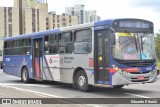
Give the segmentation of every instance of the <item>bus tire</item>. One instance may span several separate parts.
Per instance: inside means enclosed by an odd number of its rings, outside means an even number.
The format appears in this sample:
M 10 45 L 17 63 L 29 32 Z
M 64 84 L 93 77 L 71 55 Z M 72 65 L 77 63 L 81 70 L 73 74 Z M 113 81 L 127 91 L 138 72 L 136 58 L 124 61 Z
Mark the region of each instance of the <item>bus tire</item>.
M 91 90 L 91 85 L 88 84 L 88 79 L 86 74 L 84 70 L 81 70 L 77 73 L 76 78 L 76 84 L 77 88 L 81 91 L 86 92 Z
M 117 85 L 113 86 L 115 89 L 119 89 L 123 87 L 125 85 Z
M 26 67 L 25 66 L 22 70 L 21 74 L 21 78 L 22 82 L 27 83 L 28 83 L 32 80 L 29 78 L 29 73 Z

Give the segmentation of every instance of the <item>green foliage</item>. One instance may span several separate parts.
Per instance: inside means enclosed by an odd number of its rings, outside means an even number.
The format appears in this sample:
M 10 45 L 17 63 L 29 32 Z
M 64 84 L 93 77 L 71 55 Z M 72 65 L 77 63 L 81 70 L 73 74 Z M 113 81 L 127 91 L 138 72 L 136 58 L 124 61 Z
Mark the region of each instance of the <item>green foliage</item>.
M 156 33 L 155 36 L 155 47 L 157 58 L 159 61 L 160 59 L 160 33 Z
M 2 56 L 2 50 L 0 48 L 0 56 Z
M 160 68 L 160 61 L 157 62 L 157 67 Z

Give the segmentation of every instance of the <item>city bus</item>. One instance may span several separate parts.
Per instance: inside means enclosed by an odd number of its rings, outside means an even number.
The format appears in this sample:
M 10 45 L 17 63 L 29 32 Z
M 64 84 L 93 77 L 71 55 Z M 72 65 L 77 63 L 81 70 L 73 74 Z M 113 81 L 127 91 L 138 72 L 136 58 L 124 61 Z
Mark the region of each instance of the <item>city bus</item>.
M 92 86 L 111 86 L 115 88 L 121 88 L 125 85 L 151 83 L 156 82 L 157 78 L 156 63 L 156 59 L 154 41 L 154 26 L 152 22 L 143 19 L 125 18 L 118 19 L 112 19 L 89 23 L 71 26 L 38 32 L 10 37 L 4 39 L 3 72 L 15 76 L 20 77 L 23 82 L 28 83 L 33 81 L 31 80 L 40 80 L 55 81 L 69 84 L 73 84 L 73 86 L 81 91 L 89 91 Z

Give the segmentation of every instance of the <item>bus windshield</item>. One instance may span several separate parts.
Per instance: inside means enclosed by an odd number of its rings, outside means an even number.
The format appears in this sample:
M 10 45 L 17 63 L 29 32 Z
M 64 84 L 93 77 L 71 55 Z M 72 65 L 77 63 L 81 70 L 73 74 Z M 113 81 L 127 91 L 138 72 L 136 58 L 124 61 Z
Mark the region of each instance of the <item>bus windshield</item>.
M 115 43 L 116 44 L 112 45 L 112 52 L 113 58 L 124 60 L 149 60 L 156 59 L 155 53 L 154 42 L 154 36 L 153 34 L 145 33 L 129 33 L 117 32 L 119 33 L 115 33 Z

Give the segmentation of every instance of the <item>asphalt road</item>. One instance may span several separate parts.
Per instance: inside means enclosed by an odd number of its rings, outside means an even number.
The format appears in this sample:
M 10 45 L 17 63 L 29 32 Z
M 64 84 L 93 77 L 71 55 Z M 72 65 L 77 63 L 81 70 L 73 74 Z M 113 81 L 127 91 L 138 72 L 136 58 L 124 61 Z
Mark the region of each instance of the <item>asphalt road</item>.
M 111 87 L 93 87 L 93 90 L 90 92 L 81 92 L 77 90 L 72 88 L 72 85 L 65 84 L 54 82 L 50 82 L 46 81 L 27 84 L 22 83 L 20 78 L 5 74 L 1 69 L 0 71 L 0 98 L 145 98 L 149 99 L 156 98 L 160 98 L 160 76 L 158 76 L 158 78 L 157 82 L 153 83 L 143 84 L 137 84 L 133 85 L 125 86 L 121 89 L 115 89 Z M 112 107 L 117 107 L 121 106 L 128 107 L 138 107 L 136 106 L 142 107 L 142 104 L 138 105 L 132 104 L 116 105 L 118 104 L 110 104 L 106 105 L 102 104 L 74 104 L 68 101 L 66 105 L 61 104 L 65 101 L 60 101 L 59 104 L 54 105 L 54 107 L 55 106 L 60 107 L 64 106 L 67 107 L 72 107 L 76 106 L 81 107 L 107 107 L 105 106 Z M 159 107 L 160 105 L 156 104 L 150 105 L 152 104 L 145 104 L 144 107 L 149 107 L 153 106 L 155 107 Z M 19 107 L 23 106 L 27 107 L 27 105 L 7 105 L 7 107 Z M 51 105 L 32 105 L 32 106 L 37 107 L 46 106 L 44 107 L 53 106 Z M 0 107 L 5 107 L 6 105 L 1 104 Z

